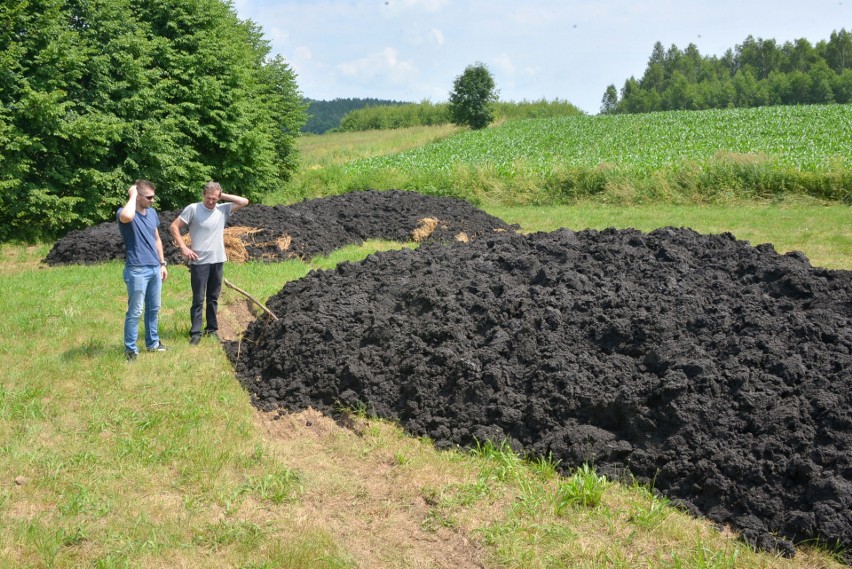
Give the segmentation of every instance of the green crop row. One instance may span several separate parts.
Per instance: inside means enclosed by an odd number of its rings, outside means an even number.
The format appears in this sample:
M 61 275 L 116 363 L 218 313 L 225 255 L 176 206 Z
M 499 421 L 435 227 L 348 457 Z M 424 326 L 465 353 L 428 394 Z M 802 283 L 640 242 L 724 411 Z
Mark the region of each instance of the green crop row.
M 465 132 L 400 153 L 357 160 L 315 174 L 314 187 L 323 185 L 327 194 L 369 187 L 378 189 L 401 188 L 442 195 L 455 195 L 483 203 L 560 203 L 586 197 L 625 202 L 660 200 L 697 202 L 774 197 L 799 194 L 825 200 L 849 202 L 852 191 L 852 105 L 813 105 L 807 106 L 668 112 L 628 115 L 571 116 L 542 119 L 510 121 L 493 128 Z
M 499 172 L 513 174 L 513 164 L 519 161 L 544 174 L 558 167 L 613 165 L 648 173 L 673 164 L 711 159 L 720 152 L 771 157 L 781 165 L 795 167 L 805 171 L 817 171 L 852 165 L 852 105 L 807 106 L 697 111 L 681 111 L 626 115 L 576 116 L 508 122 L 497 128 L 465 132 L 437 143 L 394 155 L 353 162 L 348 167 L 353 169 L 387 168 L 448 171 L 459 164 L 494 167 Z

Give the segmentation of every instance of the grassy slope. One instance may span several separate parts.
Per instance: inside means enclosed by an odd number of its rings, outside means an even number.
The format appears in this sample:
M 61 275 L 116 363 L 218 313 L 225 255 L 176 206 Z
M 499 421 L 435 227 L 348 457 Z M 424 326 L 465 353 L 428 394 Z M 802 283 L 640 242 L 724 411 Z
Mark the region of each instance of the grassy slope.
M 460 130 L 450 137 L 431 128 L 405 129 L 406 137 L 424 135 L 423 141 L 436 143 L 395 148 L 392 143 L 401 133 L 375 134 L 369 154 L 354 153 L 342 160 L 318 162 L 308 148 L 305 161 L 313 166 L 300 174 L 271 199 L 284 203 L 307 196 L 330 195 L 368 187 L 378 189 L 413 189 L 435 195 L 450 195 L 486 205 L 574 204 L 578 199 L 621 205 L 671 203 L 727 204 L 756 199 L 775 201 L 808 195 L 814 200 L 852 201 L 852 128 L 852 105 L 826 105 L 602 116 L 576 116 L 510 122 L 477 131 Z M 386 152 L 372 152 L 386 141 Z
M 558 507 L 570 495 L 572 480 L 554 477 L 551 464 L 528 464 L 499 449 L 474 456 L 458 452 L 436 452 L 427 442 L 409 438 L 391 424 L 355 417 L 345 429 L 312 412 L 275 419 L 256 413 L 217 344 L 207 341 L 193 351 L 186 343 L 189 297 L 188 273 L 176 267 L 165 287 L 161 331 L 171 350 L 164 354 L 142 354 L 136 366 L 125 365 L 119 343 L 125 299 L 119 264 L 84 267 L 47 268 L 39 264 L 49 247 L 1 246 L 0 257 L 0 330 L 5 330 L 0 357 L 0 567 L 524 567 L 842 567 L 826 553 L 806 548 L 792 561 L 752 552 L 729 535 L 677 512 L 642 488 L 608 484 L 599 505 Z M 494 208 L 490 211 L 527 229 L 687 225 L 705 231 L 731 231 L 740 238 L 777 243 L 779 250 L 800 249 L 822 266 L 850 268 L 849 208 L 709 207 L 622 208 L 581 206 L 546 208 Z M 299 263 L 229 265 L 228 278 L 263 299 L 278 291 L 285 281 L 392 244 L 372 243 L 363 248 L 352 247 L 309 265 Z M 242 300 L 227 288 L 222 300 L 234 313 Z

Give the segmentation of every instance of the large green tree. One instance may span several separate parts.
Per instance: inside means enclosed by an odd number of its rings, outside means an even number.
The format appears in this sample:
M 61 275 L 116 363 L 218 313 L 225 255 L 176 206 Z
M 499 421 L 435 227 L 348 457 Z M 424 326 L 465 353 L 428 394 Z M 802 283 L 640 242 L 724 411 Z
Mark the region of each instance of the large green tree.
M 495 82 L 488 69 L 482 62 L 466 67 L 463 73 L 455 79 L 452 92 L 450 93 L 448 106 L 451 118 L 454 124 L 462 126 L 469 126 L 473 129 L 480 129 L 485 127 L 493 121 L 493 105 L 498 99 L 498 93 L 495 88 Z
M 295 167 L 294 139 L 305 120 L 305 109 L 291 68 L 279 58 L 267 59 L 270 49 L 259 28 L 251 21 L 240 21 L 229 3 L 222 0 L 7 0 L 0 5 L 0 240 L 50 238 L 72 229 L 113 218 L 115 210 L 126 198 L 126 189 L 134 178 L 148 178 L 157 185 L 160 209 L 176 209 L 196 199 L 205 180 L 216 179 L 229 189 L 255 199 L 276 187 Z

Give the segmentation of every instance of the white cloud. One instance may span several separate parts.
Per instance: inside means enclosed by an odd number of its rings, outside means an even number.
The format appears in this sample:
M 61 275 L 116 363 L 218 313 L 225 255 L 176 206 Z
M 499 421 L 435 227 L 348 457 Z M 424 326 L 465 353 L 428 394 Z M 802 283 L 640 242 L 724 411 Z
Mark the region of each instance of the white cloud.
M 449 4 L 449 0 L 386 0 L 385 3 L 388 7 L 399 9 L 415 9 L 430 12 L 438 12 L 445 6 Z
M 516 71 L 516 66 L 512 62 L 510 56 L 504 52 L 497 56 L 494 60 L 495 66 L 507 74 L 514 75 Z
M 387 47 L 380 51 L 356 60 L 341 63 L 336 66 L 339 71 L 346 76 L 354 78 L 360 81 L 373 81 L 378 77 L 383 77 L 397 83 L 401 83 L 407 78 L 413 76 L 418 68 L 410 61 L 402 60 L 398 57 L 397 49 L 391 47 Z
M 305 71 L 317 67 L 317 63 L 313 61 L 313 56 L 312 51 L 307 46 L 300 46 L 295 48 L 291 57 L 286 57 L 285 59 L 298 76 L 302 76 Z
M 434 28 L 430 30 L 430 37 L 434 43 L 440 46 L 444 44 L 445 40 L 444 33 L 440 30 Z
M 303 60 L 311 60 L 313 56 L 310 48 L 305 46 L 297 46 L 294 51 L 294 59 Z

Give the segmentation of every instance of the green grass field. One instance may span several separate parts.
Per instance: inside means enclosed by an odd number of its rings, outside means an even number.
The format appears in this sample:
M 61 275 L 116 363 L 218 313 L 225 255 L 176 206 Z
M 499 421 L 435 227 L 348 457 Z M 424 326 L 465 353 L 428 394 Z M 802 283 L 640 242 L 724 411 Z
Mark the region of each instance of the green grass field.
M 804 545 L 793 560 L 753 551 L 731 533 L 685 515 L 645 487 L 602 480 L 589 468 L 561 477 L 547 459 L 529 462 L 500 447 L 438 452 L 428 441 L 409 437 L 394 425 L 355 413 L 346 429 L 313 411 L 278 417 L 257 412 L 218 344 L 209 340 L 194 348 L 188 345 L 190 290 L 188 271 L 175 266 L 164 288 L 160 331 L 169 352 L 140 355 L 135 365 L 124 362 L 121 335 L 126 299 L 120 263 L 49 268 L 41 263 L 51 245 L 5 245 L 0 246 L 0 464 L 0 567 L 118 567 L 373 568 L 466 567 L 841 568 L 838 554 L 813 543 Z M 684 203 L 614 205 L 592 200 L 542 206 L 487 202 L 486 210 L 530 232 L 583 228 L 688 226 L 705 233 L 729 232 L 754 244 L 772 242 L 778 251 L 802 250 L 816 266 L 852 270 L 852 217 L 847 204 L 789 199 L 780 205 L 738 198 L 733 205 Z M 306 167 L 288 197 L 311 187 L 319 173 L 353 160 L 456 137 L 455 130 L 413 129 L 404 133 L 305 138 L 302 157 Z M 287 281 L 402 244 L 372 242 L 308 262 L 228 264 L 226 277 L 263 300 L 278 292 Z M 223 315 L 238 313 L 245 300 L 228 288 L 222 296 Z
M 423 144 L 394 147 L 398 134 L 376 134 L 374 140 L 387 142 L 384 150 L 367 155 L 343 152 L 339 160 L 318 162 L 311 149 L 306 149 L 305 163 L 312 165 L 270 200 L 285 203 L 309 196 L 336 194 L 356 189 L 415 189 L 424 193 L 461 197 L 482 205 L 564 205 L 583 200 L 622 205 L 670 203 L 731 204 L 755 200 L 778 202 L 792 198 L 852 203 L 852 105 L 807 106 L 652 113 L 635 115 L 573 116 L 530 120 L 512 121 L 477 131 L 439 131 L 434 127 L 403 129 L 410 141 L 422 134 Z M 341 149 L 340 138 L 332 147 Z

